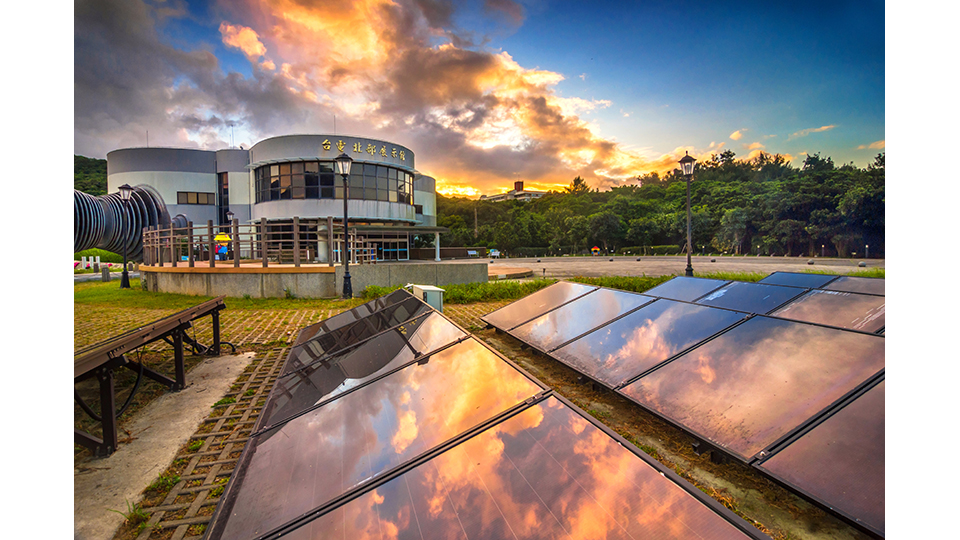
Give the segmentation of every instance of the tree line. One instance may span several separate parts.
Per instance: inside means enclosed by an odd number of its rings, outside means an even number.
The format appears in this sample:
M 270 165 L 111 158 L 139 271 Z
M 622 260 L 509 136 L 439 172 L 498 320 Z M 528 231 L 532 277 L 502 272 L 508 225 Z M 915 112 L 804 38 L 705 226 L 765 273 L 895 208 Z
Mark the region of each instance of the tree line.
M 800 168 L 791 166 L 783 156 L 762 153 L 751 159 L 739 159 L 729 150 L 697 163 L 690 189 L 694 252 L 799 256 L 806 255 L 863 256 L 867 245 L 871 256 L 884 256 L 885 230 L 884 152 L 877 155 L 873 163 L 862 169 L 850 164 L 836 166 L 830 157 L 808 155 Z M 451 229 L 442 239 L 443 246 L 480 246 L 521 254 L 540 250 L 544 253 L 585 252 L 595 245 L 607 252 L 642 246 L 676 246 L 678 251 L 686 246 L 686 181 L 679 168 L 662 176 L 652 173 L 639 176 L 636 183 L 602 191 L 592 189 L 580 176 L 562 191 L 552 191 L 531 202 L 492 202 L 437 195 L 438 225 Z
M 94 196 L 98 196 L 105 195 L 107 191 L 107 161 L 103 159 L 90 158 L 83 156 L 75 155 L 74 168 L 74 186 L 76 190 L 84 192 Z

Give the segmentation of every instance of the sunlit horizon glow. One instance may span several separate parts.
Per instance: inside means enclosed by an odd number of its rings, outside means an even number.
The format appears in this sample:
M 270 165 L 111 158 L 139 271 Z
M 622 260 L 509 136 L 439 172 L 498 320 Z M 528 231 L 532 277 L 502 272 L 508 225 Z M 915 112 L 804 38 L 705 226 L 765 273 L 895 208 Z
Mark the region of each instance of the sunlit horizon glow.
M 552 0 L 543 3 L 503 0 L 476 5 L 412 0 L 365 0 L 354 2 L 251 0 L 180 4 L 174 9 L 145 0 L 89 0 L 75 9 L 75 154 L 101 158 L 114 149 L 148 144 L 213 150 L 292 133 L 329 133 L 335 130 L 397 142 L 417 152 L 417 170 L 436 179 L 439 194 L 473 197 L 510 190 L 518 179 L 530 190 L 563 189 L 578 175 L 594 190 L 635 183 L 638 175 L 670 172 L 685 152 L 706 160 L 732 139 L 739 159 L 755 158 L 759 151 L 787 156 L 796 167 L 804 156 L 816 153 L 865 166 L 883 147 L 883 12 L 878 30 L 847 30 L 855 47 L 824 47 L 809 52 L 819 71 L 812 79 L 807 64 L 790 64 L 797 80 L 757 72 L 765 51 L 744 48 L 722 25 L 722 17 L 753 16 L 762 35 L 788 8 L 771 6 L 768 13 L 737 5 L 711 15 L 706 3 L 699 32 L 709 36 L 718 56 L 744 55 L 750 68 L 729 62 L 723 75 L 685 81 L 656 59 L 669 57 L 709 72 L 710 58 L 674 21 L 672 8 L 649 6 L 618 7 L 617 19 L 660 21 L 639 43 L 614 35 L 597 22 L 613 12 Z M 822 22 L 804 19 L 783 30 L 798 40 L 789 50 L 834 38 Z M 749 73 L 752 89 L 732 91 L 723 80 L 739 80 Z M 816 82 L 835 73 L 833 94 L 825 93 Z M 852 7 L 836 24 L 869 12 Z

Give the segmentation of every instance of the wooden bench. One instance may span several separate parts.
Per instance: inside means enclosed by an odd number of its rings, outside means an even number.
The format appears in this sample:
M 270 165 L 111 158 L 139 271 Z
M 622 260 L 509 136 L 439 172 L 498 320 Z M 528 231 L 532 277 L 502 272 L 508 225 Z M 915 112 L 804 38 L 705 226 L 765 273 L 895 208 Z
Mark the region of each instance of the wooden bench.
M 101 414 L 97 415 L 82 399 L 75 387 L 75 399 L 84 411 L 102 425 L 103 435 L 101 439 L 75 428 L 75 443 L 88 447 L 97 457 L 109 455 L 117 449 L 117 437 L 116 406 L 113 369 L 123 367 L 165 385 L 173 392 L 185 388 L 184 343 L 189 344 L 197 354 L 219 355 L 222 343 L 234 347 L 220 340 L 219 312 L 226 307 L 222 296 L 98 343 L 75 352 L 75 384 L 94 377 L 98 378 Z M 162 339 L 174 346 L 175 379 L 170 378 L 128 358 L 125 354 Z M 185 331 L 191 327 L 193 321 L 208 315 L 212 317 L 213 333 L 213 344 L 209 347 L 204 347 L 187 336 Z M 129 405 L 136 387 L 127 401 Z

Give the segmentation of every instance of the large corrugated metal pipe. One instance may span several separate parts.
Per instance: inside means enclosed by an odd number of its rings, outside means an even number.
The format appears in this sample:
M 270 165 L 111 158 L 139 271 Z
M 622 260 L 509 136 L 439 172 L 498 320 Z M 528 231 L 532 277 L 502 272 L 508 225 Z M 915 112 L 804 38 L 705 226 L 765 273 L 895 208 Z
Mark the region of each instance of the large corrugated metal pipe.
M 171 220 L 163 199 L 151 186 L 139 185 L 134 188 L 129 202 L 125 207 L 119 192 L 100 196 L 94 196 L 74 190 L 74 218 L 75 252 L 96 248 L 102 249 L 122 255 L 126 246 L 127 260 L 140 262 L 143 258 L 142 229 L 149 226 L 170 227 Z

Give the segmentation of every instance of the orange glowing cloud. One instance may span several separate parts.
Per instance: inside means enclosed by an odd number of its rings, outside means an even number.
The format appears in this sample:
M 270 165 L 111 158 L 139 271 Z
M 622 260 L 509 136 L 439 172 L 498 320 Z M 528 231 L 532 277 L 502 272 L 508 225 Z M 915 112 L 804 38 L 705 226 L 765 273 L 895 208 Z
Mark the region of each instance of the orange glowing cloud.
M 613 106 L 612 101 L 559 95 L 555 88 L 566 76 L 553 70 L 523 67 L 505 51 L 485 51 L 458 34 L 451 21 L 455 6 L 427 2 L 374 0 L 343 3 L 303 2 L 292 0 L 248 0 L 245 6 L 229 10 L 237 20 L 226 20 L 221 26 L 225 44 L 242 49 L 252 61 L 271 50 L 271 61 L 258 64 L 269 71 L 278 64 L 284 85 L 290 93 L 279 106 L 306 109 L 321 107 L 316 116 L 333 119 L 357 133 L 397 140 L 416 150 L 418 171 L 436 178 L 439 193 L 466 196 L 494 193 L 520 179 L 528 189 L 560 189 L 578 175 L 600 189 L 635 180 L 640 173 L 672 171 L 683 152 L 657 156 L 640 155 L 605 137 L 581 115 Z M 488 13 L 519 22 L 523 17 L 522 7 L 509 0 L 487 1 Z M 264 113 L 262 121 L 275 117 Z
M 258 34 L 252 29 L 247 27 L 233 25 L 223 22 L 219 28 L 224 44 L 240 49 L 247 57 L 253 61 L 266 54 L 266 47 L 260 42 Z

